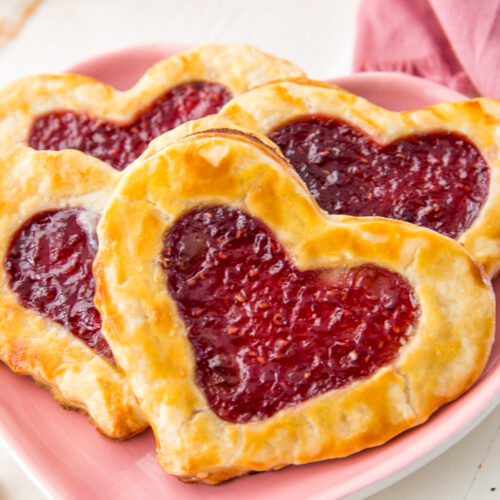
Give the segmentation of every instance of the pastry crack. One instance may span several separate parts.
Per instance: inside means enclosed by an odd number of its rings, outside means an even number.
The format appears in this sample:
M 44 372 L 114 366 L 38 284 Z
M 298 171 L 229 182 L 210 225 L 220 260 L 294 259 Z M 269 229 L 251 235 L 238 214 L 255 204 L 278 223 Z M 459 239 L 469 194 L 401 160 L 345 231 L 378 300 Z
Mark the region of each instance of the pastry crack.
M 401 377 L 404 383 L 404 393 L 407 405 L 410 409 L 415 418 L 418 414 L 418 413 L 415 407 L 413 400 L 410 381 L 408 375 L 395 364 L 393 363 L 392 368 L 397 376 Z

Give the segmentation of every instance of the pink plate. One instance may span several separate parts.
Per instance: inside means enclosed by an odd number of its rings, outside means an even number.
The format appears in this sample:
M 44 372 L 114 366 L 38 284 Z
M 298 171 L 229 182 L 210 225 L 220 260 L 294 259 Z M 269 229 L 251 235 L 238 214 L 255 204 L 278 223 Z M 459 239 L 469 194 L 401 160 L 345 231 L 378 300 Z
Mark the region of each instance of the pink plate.
M 348 458 L 327 461 L 298 467 L 291 466 L 280 471 L 249 476 L 212 488 L 200 485 L 188 485 L 164 474 L 155 461 L 155 440 L 150 431 L 125 443 L 112 442 L 99 435 L 83 416 L 63 409 L 50 397 L 48 392 L 36 386 L 29 378 L 14 375 L 4 365 L 0 365 L 0 434 L 32 476 L 49 496 L 60 499 L 134 499 L 138 498 L 205 499 L 302 499 L 336 499 L 351 495 L 358 497 L 375 492 L 421 466 L 449 447 L 469 431 L 494 408 L 500 399 L 500 328 L 496 328 L 497 339 L 485 372 L 478 383 L 464 396 L 435 413 L 425 425 L 406 432 L 382 446 L 361 452 Z M 421 79 L 395 74 L 373 73 L 338 78 L 332 81 L 383 106 L 398 110 L 421 107 L 440 101 L 463 99 L 461 95 L 444 87 Z M 125 50 L 97 57 L 73 67 L 70 71 L 90 75 L 122 89 L 130 87 L 150 64 L 182 48 L 176 45 L 156 45 Z M 500 280 L 496 281 L 496 295 L 500 298 Z M 497 318 L 500 311 L 497 305 Z

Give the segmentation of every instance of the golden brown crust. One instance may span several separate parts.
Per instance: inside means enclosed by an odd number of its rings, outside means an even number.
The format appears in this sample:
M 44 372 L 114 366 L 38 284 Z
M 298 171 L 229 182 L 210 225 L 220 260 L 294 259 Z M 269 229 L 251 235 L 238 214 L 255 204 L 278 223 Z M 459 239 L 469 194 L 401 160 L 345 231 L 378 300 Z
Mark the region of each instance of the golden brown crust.
M 274 142 L 262 135 L 253 133 L 250 129 L 240 127 L 224 117 L 217 115 L 211 115 L 200 119 L 191 121 L 180 125 L 174 129 L 159 136 L 150 142 L 147 148 L 137 161 L 141 161 L 157 153 L 162 150 L 167 146 L 179 140 L 189 136 L 203 132 L 228 133 L 235 133 L 261 143 L 268 148 L 275 154 L 284 159 L 282 152 Z
M 468 138 L 478 149 L 490 167 L 490 184 L 488 197 L 473 225 L 459 237 L 458 241 L 464 245 L 485 268 L 491 278 L 500 270 L 500 173 L 500 137 L 498 133 L 500 122 L 500 102 L 494 99 L 484 98 L 460 102 L 443 103 L 424 109 L 399 113 L 388 111 L 338 87 L 303 80 L 276 83 L 262 86 L 234 99 L 221 110 L 220 115 L 239 125 L 265 135 L 277 127 L 298 117 L 315 113 L 319 113 L 340 118 L 364 131 L 380 144 L 387 144 L 405 136 L 436 131 L 449 131 L 458 133 Z
M 121 123 L 130 122 L 138 113 L 171 88 L 185 82 L 204 80 L 220 83 L 237 95 L 256 85 L 278 78 L 303 75 L 302 71 L 289 63 L 266 54 L 253 47 L 244 45 L 206 45 L 163 60 L 151 67 L 134 87 L 123 93 L 87 77 L 75 75 L 43 75 L 25 78 L 6 87 L 0 92 L 0 217 L 2 260 L 13 233 L 31 214 L 59 206 L 82 206 L 100 213 L 121 175 L 100 161 L 78 152 L 36 152 L 26 146 L 29 130 L 37 117 L 52 111 L 69 110 L 85 112 L 95 117 Z M 6 312 L 0 320 L 0 334 L 3 339 L 0 356 L 15 372 L 32 375 L 38 383 L 50 389 L 56 399 L 64 406 L 86 411 L 104 434 L 117 438 L 129 437 L 143 430 L 147 425 L 120 371 L 99 356 L 59 325 L 21 307 L 6 284 L 3 266 L 0 275 L 0 308 Z M 65 352 L 63 364 L 57 353 Z
M 49 389 L 62 406 L 76 409 L 87 413 L 98 429 L 111 438 L 124 439 L 143 431 L 147 424 L 121 371 L 111 363 L 100 356 L 61 325 L 21 305 L 8 284 L 6 272 L 3 264 L 12 238 L 21 225 L 36 213 L 51 209 L 71 206 L 84 208 L 100 214 L 119 179 L 118 174 L 110 167 L 98 163 L 92 158 L 79 155 L 72 151 L 60 152 L 35 152 L 27 148 L 19 147 L 4 157 L 0 165 L 0 269 L 0 358 L 15 372 L 32 376 L 40 384 Z
M 42 75 L 24 78 L 9 85 L 0 92 L 0 155 L 4 154 L 18 144 L 26 144 L 31 127 L 35 119 L 52 111 L 67 110 L 86 112 L 91 116 L 121 124 L 129 123 L 142 111 L 171 88 L 186 82 L 197 81 L 209 81 L 222 84 L 235 96 L 240 94 L 253 87 L 275 79 L 290 78 L 303 76 L 303 72 L 292 64 L 264 53 L 254 47 L 247 45 L 204 45 L 173 56 L 159 62 L 150 68 L 134 87 L 124 92 L 118 91 L 107 85 L 87 77 L 76 75 Z
M 176 140 L 171 145 L 134 164 L 123 177 L 98 226 L 100 246 L 94 267 L 97 284 L 96 303 L 103 316 L 103 329 L 156 435 L 161 467 L 184 480 L 213 484 L 253 470 L 260 471 L 350 454 L 364 448 L 381 444 L 400 432 L 422 422 L 443 403 L 460 396 L 482 372 L 494 337 L 494 301 L 491 287 L 471 256 L 457 243 L 432 231 L 403 223 L 373 218 L 330 217 L 319 209 L 303 185 L 295 179 L 288 164 L 262 144 L 240 134 L 207 132 Z M 404 346 L 395 362 L 376 371 L 374 375 L 281 411 L 268 419 L 235 425 L 219 418 L 209 407 L 200 387 L 195 383 L 193 353 L 174 302 L 167 289 L 167 278 L 159 263 L 165 233 L 180 215 L 197 206 L 225 204 L 243 209 L 268 225 L 300 269 L 354 266 L 371 262 L 402 274 L 413 287 L 420 306 L 420 318 L 410 341 Z

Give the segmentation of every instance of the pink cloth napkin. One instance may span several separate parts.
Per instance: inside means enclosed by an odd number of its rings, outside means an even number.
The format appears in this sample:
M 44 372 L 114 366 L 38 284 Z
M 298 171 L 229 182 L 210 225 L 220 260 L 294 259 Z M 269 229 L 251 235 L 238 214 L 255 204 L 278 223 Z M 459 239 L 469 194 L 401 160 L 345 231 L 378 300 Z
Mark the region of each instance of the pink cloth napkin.
M 354 71 L 398 71 L 427 78 L 455 89 L 470 96 L 480 95 L 500 98 L 500 0 L 362 0 L 358 16 L 358 31 L 355 50 Z

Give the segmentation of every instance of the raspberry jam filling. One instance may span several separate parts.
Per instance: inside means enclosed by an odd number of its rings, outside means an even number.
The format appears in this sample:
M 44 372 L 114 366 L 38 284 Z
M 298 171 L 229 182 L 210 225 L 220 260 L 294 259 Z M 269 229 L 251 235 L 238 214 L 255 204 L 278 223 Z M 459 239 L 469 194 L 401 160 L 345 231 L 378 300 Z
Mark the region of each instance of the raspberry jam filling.
M 24 223 L 12 240 L 4 263 L 11 289 L 15 292 L 21 305 L 63 325 L 100 355 L 112 360 L 113 356 L 109 347 L 101 332 L 101 317 L 94 305 L 95 283 L 92 271 L 92 262 L 97 252 L 98 245 L 96 227 L 99 218 L 97 214 L 79 208 L 68 208 L 38 213 Z
M 303 180 L 321 207 L 329 213 L 359 216 L 380 216 L 406 221 L 435 230 L 449 237 L 456 238 L 471 226 L 487 197 L 489 186 L 489 170 L 485 161 L 474 145 L 465 138 L 455 133 L 439 132 L 407 137 L 384 146 L 379 145 L 363 132 L 340 120 L 318 115 L 313 115 L 295 120 L 274 130 L 269 136 L 281 149 Z
M 186 327 L 196 362 L 196 378 L 214 412 L 223 419 L 239 423 L 266 418 L 280 410 L 369 375 L 381 366 L 394 360 L 414 329 L 419 313 L 418 303 L 411 287 L 399 274 L 372 264 L 346 269 L 300 271 L 296 268 L 283 248 L 263 223 L 241 211 L 230 207 L 219 206 L 193 210 L 176 221 L 165 237 L 161 263 L 168 276 L 168 287 Z
M 216 113 L 232 97 L 228 89 L 221 85 L 209 82 L 191 82 L 182 84 L 171 89 L 164 96 L 157 100 L 132 123 L 123 126 L 93 118 L 85 114 L 68 111 L 53 112 L 37 118 L 32 127 L 28 140 L 29 147 L 39 150 L 52 150 L 75 149 L 100 159 L 118 170 L 122 170 L 144 152 L 149 142 L 153 139 L 185 122 Z

